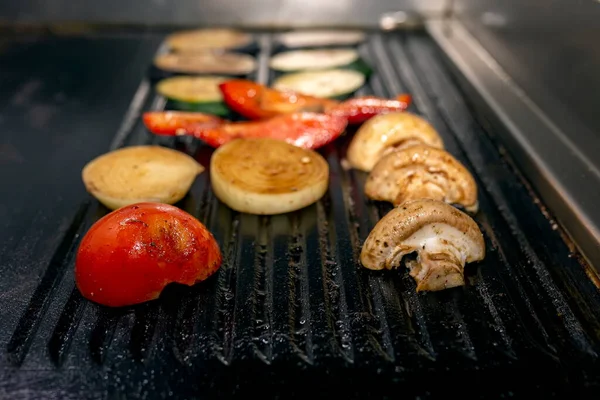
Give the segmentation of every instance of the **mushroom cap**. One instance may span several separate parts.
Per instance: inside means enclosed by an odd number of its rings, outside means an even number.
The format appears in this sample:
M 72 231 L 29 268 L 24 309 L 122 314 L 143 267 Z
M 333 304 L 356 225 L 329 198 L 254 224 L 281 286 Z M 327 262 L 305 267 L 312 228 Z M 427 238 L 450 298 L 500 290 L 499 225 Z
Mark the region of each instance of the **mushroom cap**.
M 429 199 L 419 199 L 405 202 L 392 210 L 381 219 L 373 229 L 364 244 L 359 258 L 364 267 L 374 270 L 389 269 L 399 266 L 404 255 L 417 251 L 417 260 L 410 263 L 411 275 L 418 283 L 417 290 L 439 290 L 464 284 L 463 272 L 465 263 L 481 260 L 485 257 L 485 243 L 479 227 L 471 217 L 445 202 Z
M 365 192 L 368 197 L 374 200 L 387 201 L 397 205 L 406 201 L 421 198 L 429 198 L 463 206 L 468 212 L 476 212 L 478 207 L 477 185 L 469 171 L 447 151 L 424 145 L 416 145 L 389 153 L 379 160 L 370 173 L 365 185 Z
M 354 168 L 365 171 L 370 171 L 380 158 L 387 152 L 417 144 L 423 144 L 438 148 L 444 148 L 443 141 L 432 125 L 422 118 L 409 112 L 397 112 L 393 113 L 381 114 L 366 121 L 357 131 L 348 149 L 347 158 L 349 162 Z

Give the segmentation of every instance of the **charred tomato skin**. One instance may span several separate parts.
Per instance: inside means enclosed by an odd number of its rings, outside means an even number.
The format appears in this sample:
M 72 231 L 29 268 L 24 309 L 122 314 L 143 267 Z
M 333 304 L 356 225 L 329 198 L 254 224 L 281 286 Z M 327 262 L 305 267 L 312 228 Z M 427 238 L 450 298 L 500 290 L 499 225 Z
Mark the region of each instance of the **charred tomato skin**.
M 174 206 L 160 203 L 138 203 L 115 210 L 108 214 L 95 223 L 83 238 L 76 255 L 75 270 L 76 285 L 84 297 L 99 304 L 114 307 L 134 305 L 156 299 L 167 284 L 174 282 L 190 286 L 206 279 L 218 270 L 222 261 L 219 245 L 205 226 L 191 215 Z

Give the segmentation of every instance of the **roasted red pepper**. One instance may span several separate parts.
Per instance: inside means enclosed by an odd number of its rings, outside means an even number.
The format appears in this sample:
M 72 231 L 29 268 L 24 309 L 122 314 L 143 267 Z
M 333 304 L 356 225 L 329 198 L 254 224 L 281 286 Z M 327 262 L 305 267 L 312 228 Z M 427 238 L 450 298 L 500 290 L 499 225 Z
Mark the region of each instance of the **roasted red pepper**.
M 348 120 L 348 124 L 359 124 L 374 116 L 386 113 L 404 111 L 409 105 L 411 101 L 410 95 L 404 94 L 398 96 L 395 100 L 389 99 L 384 99 L 372 96 L 368 96 L 353 98 L 325 109 L 327 114 L 344 117 Z
M 251 81 L 239 79 L 227 81 L 219 86 L 227 105 L 233 110 L 245 117 L 252 120 L 269 118 L 286 113 L 299 112 L 324 112 L 332 115 L 345 117 L 351 125 L 361 123 L 375 115 L 389 112 L 405 110 L 410 103 L 410 96 L 403 94 L 394 99 L 385 99 L 372 96 L 367 96 L 350 99 L 343 102 L 303 95 L 294 92 L 271 89 Z
M 230 108 L 239 114 L 251 120 L 266 119 L 286 113 L 305 111 L 319 112 L 323 109 L 325 104 L 335 105 L 333 101 L 298 94 L 291 92 L 275 90 L 249 80 L 238 79 L 224 82 L 219 85 L 221 91 L 225 102 Z
M 256 138 L 265 137 L 282 140 L 299 147 L 314 149 L 322 146 L 334 140 L 342 134 L 346 127 L 347 121 L 345 117 L 306 112 L 300 113 L 292 113 L 281 115 L 262 121 L 238 122 L 227 122 L 212 125 L 202 122 L 195 124 L 185 114 L 179 121 L 176 114 L 171 114 L 168 119 L 169 123 L 167 127 L 159 122 L 167 118 L 159 112 L 149 112 L 144 115 L 144 121 L 149 130 L 154 133 L 173 136 L 184 135 L 190 135 L 202 140 L 213 147 L 217 147 L 237 138 Z M 156 132 L 151 127 L 158 127 L 160 131 Z
M 213 127 L 222 124 L 224 121 L 215 116 L 207 114 L 195 112 L 188 112 L 170 111 L 160 112 L 146 112 L 143 116 L 143 122 L 149 130 L 155 134 L 169 136 L 178 134 L 177 132 L 178 128 L 181 132 L 185 132 L 202 127 Z

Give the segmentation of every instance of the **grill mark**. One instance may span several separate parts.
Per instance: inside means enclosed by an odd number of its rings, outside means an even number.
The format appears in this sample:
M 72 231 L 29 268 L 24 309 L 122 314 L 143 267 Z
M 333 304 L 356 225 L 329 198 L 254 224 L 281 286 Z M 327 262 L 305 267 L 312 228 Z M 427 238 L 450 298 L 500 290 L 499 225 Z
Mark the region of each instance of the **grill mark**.
M 403 48 L 399 42 L 391 42 L 388 47 L 388 53 L 393 54 L 396 59 L 400 61 L 393 64 L 398 66 L 398 76 L 406 76 L 406 81 L 411 83 L 411 94 L 413 95 L 414 101 L 423 112 L 433 121 L 443 137 L 447 147 L 458 150 L 451 150 L 453 154 L 458 155 L 457 153 L 462 154 L 462 151 L 456 143 L 454 134 L 450 135 L 446 130 L 440 128 L 445 126 L 437 116 L 435 109 L 426 94 L 424 89 L 420 84 L 418 78 L 407 60 L 407 56 Z M 530 314 L 535 318 L 535 314 L 527 295 L 518 283 L 520 296 L 525 302 Z M 540 323 L 538 323 L 545 342 L 548 344 L 548 336 Z M 480 193 L 480 202 L 484 208 L 486 203 L 485 193 Z M 479 175 L 474 175 L 479 188 L 484 187 L 479 180 Z M 503 268 L 508 265 L 506 261 L 502 263 Z M 381 42 L 379 48 L 383 50 L 383 45 Z M 484 230 L 484 235 L 489 233 Z
M 506 197 L 498 186 L 498 182 L 485 179 L 487 175 L 485 169 L 486 164 L 481 162 L 479 154 L 465 154 L 464 157 L 468 158 L 471 163 L 477 171 L 477 175 L 486 182 L 486 187 L 502 216 L 510 227 L 514 227 L 511 232 L 517 241 L 525 257 L 530 260 L 546 298 L 554 305 L 554 310 L 545 310 L 548 315 L 549 320 L 553 320 L 558 313 L 561 317 L 551 322 L 562 327 L 560 335 L 565 334 L 571 338 L 573 344 L 577 346 L 580 350 L 592 356 L 597 356 L 580 322 L 575 315 L 550 275 L 548 268 L 544 265 L 521 229 L 518 219 L 510 209 Z M 410 45 L 409 50 L 415 65 L 422 65 L 424 55 L 419 51 L 420 57 L 412 52 Z M 454 118 L 449 118 L 444 114 L 445 110 L 442 106 L 439 113 L 446 118 L 448 124 L 454 127 Z M 463 135 L 455 135 L 464 147 L 466 146 Z M 472 121 L 469 113 L 462 115 L 464 121 Z M 446 84 L 443 90 L 455 90 L 452 86 Z M 463 105 L 459 97 L 455 94 L 459 107 Z M 436 77 L 440 76 L 443 81 L 447 78 L 437 73 Z M 537 289 L 536 281 L 531 283 Z M 435 69 L 436 64 L 429 64 Z
M 136 307 L 134 312 L 135 316 L 135 321 L 131 330 L 130 340 L 129 344 L 130 350 L 134 360 L 141 362 L 143 362 L 149 358 L 149 355 L 153 348 L 156 329 L 157 325 L 160 306 L 158 302 L 149 302 Z
M 239 213 L 231 211 L 232 216 L 228 235 L 229 239 L 226 243 L 223 250 L 224 256 L 223 263 L 218 273 L 217 280 L 217 297 L 215 313 L 214 326 L 215 332 L 220 341 L 215 344 L 214 350 L 217 358 L 225 365 L 229 365 L 233 356 L 234 326 L 234 319 L 235 293 L 237 276 L 236 269 L 240 262 L 239 239 L 239 235 L 241 218 Z
M 254 320 L 253 333 L 253 343 L 256 357 L 269 365 L 273 358 L 273 295 L 273 247 L 271 225 L 271 217 L 261 216 L 259 220 L 254 263 L 254 289 L 252 293 L 252 299 Z
M 13 365 L 21 365 L 28 351 L 37 330 L 45 314 L 56 288 L 62 279 L 79 242 L 79 238 L 83 231 L 84 222 L 88 214 L 90 203 L 85 201 L 80 207 L 76 213 L 49 263 L 48 267 L 32 296 L 28 305 L 20 319 L 7 346 L 7 358 Z
M 78 289 L 74 286 L 66 303 L 56 324 L 51 337 L 48 343 L 48 351 L 51 359 L 57 367 L 63 364 L 65 357 L 68 352 L 86 307 L 87 301 L 81 295 Z
M 116 330 L 117 324 L 121 316 L 120 310 L 115 310 L 108 308 L 99 306 L 98 314 L 95 325 L 91 333 L 89 342 L 90 354 L 93 361 L 100 365 L 104 363 L 109 348 L 113 339 Z
M 301 217 L 299 212 L 294 212 L 289 215 L 291 230 L 291 235 L 288 244 L 288 251 L 287 255 L 289 268 L 289 280 L 290 284 L 289 291 L 289 323 L 290 339 L 291 345 L 301 359 L 310 364 L 314 363 L 314 358 L 312 342 L 311 316 L 309 298 L 308 275 L 306 257 L 306 236 L 302 232 L 300 228 L 301 224 Z
M 340 163 L 340 157 L 336 149 L 332 147 L 328 156 L 332 177 L 330 185 L 330 193 L 334 203 L 345 207 L 334 207 L 333 217 L 337 241 L 341 245 L 336 248 L 341 266 L 351 320 L 352 337 L 357 337 L 360 343 L 369 343 L 373 354 L 380 357 L 384 360 L 391 361 L 390 355 L 385 351 L 384 340 L 381 336 L 390 333 L 381 331 L 382 310 L 374 310 L 372 296 L 369 286 L 367 272 L 361 268 L 359 258 L 361 246 L 359 237 L 360 223 L 356 214 L 351 184 L 347 171 L 344 171 Z M 341 249 L 352 247 L 352 255 Z
M 256 250 L 257 228 L 259 224 L 259 216 L 244 213 L 240 215 L 241 219 L 240 224 L 240 231 L 238 241 L 238 250 L 239 256 L 238 261 L 235 266 L 236 279 L 235 286 L 235 303 L 233 311 L 233 325 L 232 340 L 235 347 L 235 354 L 233 357 L 233 361 L 245 359 L 254 354 L 254 344 L 252 339 L 254 331 L 255 319 L 254 300 L 256 288 L 254 284 L 256 277 L 254 268 L 248 264 L 257 257 Z
M 327 193 L 317 204 L 317 219 L 319 239 L 319 248 L 321 256 L 321 270 L 324 292 L 324 296 L 326 311 L 326 319 L 329 326 L 330 330 L 335 335 L 332 339 L 332 348 L 339 353 L 343 359 L 350 363 L 354 363 L 354 348 L 350 328 L 350 321 L 348 312 L 348 308 L 340 264 L 335 252 L 335 238 L 333 230 L 328 227 L 336 225 L 332 221 L 331 202 Z
M 453 291 L 453 303 L 446 303 L 446 312 L 448 315 L 450 320 L 452 320 L 457 329 L 457 333 L 458 339 L 461 343 L 465 356 L 474 361 L 478 359 L 472 339 L 462 313 L 458 305 L 459 298 L 461 293 L 457 291 Z
M 180 301 L 176 309 L 176 316 L 173 326 L 174 344 L 173 349 L 174 355 L 179 362 L 185 365 L 190 365 L 192 359 L 202 357 L 207 358 L 214 343 L 214 337 L 210 334 L 211 326 L 210 311 L 215 312 L 215 303 L 217 295 L 217 283 L 219 272 L 214 276 L 203 282 L 198 283 L 189 289 L 181 288 L 183 293 L 180 297 Z M 184 209 L 197 217 L 213 234 L 219 245 L 225 241 L 222 234 L 221 227 L 216 216 L 218 208 L 218 201 L 214 196 L 206 177 L 200 180 L 200 201 L 198 205 L 194 204 L 193 197 L 188 194 Z
M 392 345 L 392 332 L 390 331 L 387 319 L 387 311 L 383 305 L 383 300 L 381 291 L 382 279 L 381 274 L 375 274 L 369 271 L 363 271 L 366 278 L 363 282 L 366 289 L 365 295 L 369 296 L 368 302 L 370 311 L 380 328 L 376 329 L 370 329 L 371 341 L 374 346 L 377 346 L 378 351 L 384 353 L 386 358 L 391 361 L 395 361 L 395 351 Z M 368 235 L 381 216 L 378 215 L 377 206 L 368 201 L 364 192 L 364 180 L 366 174 L 355 170 L 344 172 L 345 183 L 348 187 L 352 194 L 352 198 L 356 199 L 355 205 L 356 209 L 356 214 L 360 216 L 359 223 L 359 239 L 360 243 L 364 243 Z M 359 256 L 362 247 L 357 250 Z M 363 268 L 358 259 L 359 268 Z
M 416 340 L 419 346 L 419 352 L 431 361 L 436 361 L 437 353 L 433 345 L 431 337 L 428 328 L 427 318 L 420 302 L 418 294 L 415 290 L 415 284 L 411 277 L 404 270 L 400 277 L 396 279 L 398 289 L 404 302 L 404 309 L 413 329 L 416 334 Z
M 272 290 L 273 302 L 273 359 L 287 357 L 291 350 L 289 336 L 290 325 L 289 320 L 290 288 L 291 284 L 290 280 L 288 255 L 289 239 L 289 218 L 285 215 L 276 215 L 271 217 L 271 227 L 273 234 L 273 292 Z
M 399 273 L 405 275 L 406 271 L 403 266 L 395 271 L 384 271 L 380 274 L 370 273 L 369 280 L 370 286 L 374 288 L 374 293 L 377 303 L 376 308 L 384 310 L 386 315 L 393 315 L 398 319 L 392 318 L 383 319 L 387 328 L 382 331 L 391 333 L 383 339 L 389 341 L 388 350 L 393 357 L 397 356 L 399 360 L 406 361 L 406 354 L 419 354 L 430 360 L 434 359 L 434 353 L 426 326 L 421 307 L 417 307 L 410 311 L 401 305 L 407 302 L 401 298 L 406 295 L 394 286 L 393 282 Z M 359 171 L 351 170 L 351 177 L 353 186 L 358 192 L 361 200 L 357 203 L 361 209 L 358 215 L 362 215 L 361 226 L 366 228 L 360 236 L 363 242 L 377 222 L 393 208 L 391 204 L 384 202 L 375 202 L 368 199 L 363 190 L 366 180 L 367 174 Z M 421 323 L 415 326 L 411 321 L 411 313 L 421 313 L 415 316 Z M 415 335 L 419 336 L 418 340 Z
M 400 69 L 400 73 L 406 73 L 415 79 L 408 79 L 413 85 L 413 91 L 415 94 L 415 99 L 437 125 L 446 127 L 447 121 L 441 119 L 443 108 L 438 109 L 434 107 L 425 89 L 421 84 L 419 78 L 412 70 L 412 64 L 418 65 L 418 57 L 421 56 L 422 51 L 412 54 L 408 45 L 408 53 L 397 43 L 389 48 L 399 57 L 405 59 L 410 55 L 414 59 L 412 63 L 403 63 Z M 482 198 L 489 193 L 492 199 L 488 200 L 493 204 L 497 204 L 497 208 L 504 219 L 504 222 L 511 226 L 510 216 L 506 212 L 508 206 L 504 200 L 503 195 L 499 192 L 494 190 L 495 183 L 491 180 L 487 179 L 484 169 L 473 167 L 473 154 L 467 154 L 456 142 L 457 138 L 460 140 L 461 135 L 456 134 L 457 130 L 454 128 L 451 136 L 447 134 L 444 136 L 450 145 L 455 148 L 457 158 L 462 158 L 468 160 L 467 166 L 472 170 L 478 171 L 474 176 L 480 188 L 485 188 L 486 192 L 482 194 Z M 531 300 L 528 296 L 529 292 L 533 292 L 539 298 L 539 288 L 518 268 L 516 274 L 522 282 L 531 286 L 531 290 L 521 290 L 530 315 L 537 319 L 538 315 L 533 307 Z M 550 340 L 547 332 L 543 327 L 547 325 L 540 323 L 532 329 L 537 330 L 539 329 L 550 352 L 556 352 L 555 347 Z M 528 243 L 521 242 L 515 247 L 524 252 L 523 255 L 533 255 Z M 519 238 L 515 236 L 515 230 L 511 229 L 511 234 L 518 242 Z M 433 63 L 429 60 L 428 65 L 430 70 Z M 516 284 L 521 288 L 521 283 L 517 280 Z M 467 143 L 461 142 L 462 145 L 469 147 Z M 445 90 L 451 90 L 448 86 Z M 520 257 L 521 260 L 528 257 Z M 440 133 L 447 133 L 445 130 Z M 492 215 L 490 212 L 485 215 Z M 516 265 L 520 261 L 516 260 Z M 427 84 L 430 82 L 423 81 Z
M 498 332 L 500 340 L 503 345 L 500 349 L 505 355 L 511 359 L 516 360 L 517 356 L 513 347 L 513 340 L 507 333 L 508 324 L 504 322 L 496 306 L 488 289 L 488 287 L 481 282 L 475 286 L 478 296 L 472 296 L 473 300 L 473 303 L 478 304 L 479 302 L 483 303 L 488 310 L 493 320 L 492 326 L 495 332 Z M 492 346 L 498 346 L 496 342 L 492 342 Z M 484 349 L 484 346 L 480 347 Z

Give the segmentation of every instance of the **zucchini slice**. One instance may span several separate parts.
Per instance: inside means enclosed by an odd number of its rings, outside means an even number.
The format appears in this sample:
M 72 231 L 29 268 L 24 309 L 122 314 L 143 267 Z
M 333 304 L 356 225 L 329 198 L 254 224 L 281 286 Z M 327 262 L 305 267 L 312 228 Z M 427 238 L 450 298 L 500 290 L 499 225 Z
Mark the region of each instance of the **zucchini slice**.
M 154 61 L 154 65 L 161 70 L 179 73 L 196 74 L 219 74 L 239 76 L 248 74 L 257 69 L 257 63 L 255 58 L 247 54 L 235 53 L 166 53 L 157 56 Z
M 360 58 L 355 61 L 354 62 L 343 67 L 343 69 L 354 70 L 359 72 L 368 77 L 372 74 L 373 70 L 371 66 L 361 58 Z
M 280 34 L 277 41 L 288 48 L 299 48 L 316 47 L 352 45 L 356 45 L 364 41 L 366 36 L 362 31 L 346 30 L 298 30 Z
M 279 90 L 289 90 L 308 95 L 324 98 L 345 98 L 351 95 L 365 83 L 366 79 L 362 73 L 353 70 L 339 69 L 333 69 L 329 70 L 302 72 L 283 75 L 274 82 L 273 87 Z
M 202 52 L 208 50 L 215 50 L 222 49 L 227 50 L 240 49 L 249 46 L 253 41 L 252 35 L 231 29 L 212 28 L 208 29 L 187 30 L 176 32 L 168 36 L 166 40 L 167 45 L 174 51 L 179 52 Z
M 273 70 L 286 72 L 310 70 L 321 70 L 342 67 L 353 63 L 359 59 L 359 54 L 356 50 L 347 48 L 340 48 L 338 49 L 322 49 L 300 50 L 282 52 L 273 56 L 270 61 L 270 66 Z
M 161 95 L 168 99 L 175 108 L 182 110 L 203 112 L 211 114 L 223 116 L 228 114 L 229 110 L 223 101 L 222 95 L 218 85 L 230 78 L 222 76 L 177 76 L 162 80 L 156 84 L 156 91 Z

